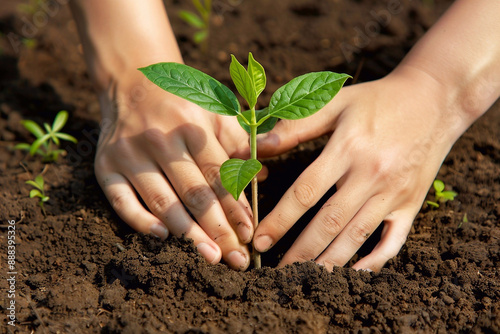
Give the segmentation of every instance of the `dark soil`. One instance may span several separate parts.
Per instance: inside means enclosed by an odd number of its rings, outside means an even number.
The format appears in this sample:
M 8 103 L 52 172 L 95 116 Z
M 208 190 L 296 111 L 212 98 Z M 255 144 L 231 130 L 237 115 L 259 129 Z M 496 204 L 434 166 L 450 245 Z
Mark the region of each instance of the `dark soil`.
M 390 261 L 380 273 L 357 272 L 348 268 L 335 268 L 331 274 L 313 263 L 296 264 L 279 270 L 272 268 L 279 254 L 264 255 L 268 267 L 243 273 L 232 271 L 225 264 L 209 265 L 196 252 L 189 241 L 175 238 L 162 242 L 152 237 L 133 233 L 112 211 L 95 180 L 93 172 L 93 158 L 99 125 L 99 108 L 86 72 L 75 27 L 67 8 L 54 6 L 43 25 L 44 8 L 35 8 L 35 15 L 17 11 L 20 1 L 3 0 L 0 12 L 0 148 L 1 306 L 3 333 L 327 333 L 355 332 L 492 333 L 500 332 L 500 111 L 498 102 L 456 143 L 439 173 L 439 177 L 459 194 L 457 199 L 434 210 L 425 208 L 419 213 L 407 242 L 398 256 Z M 167 7 L 187 63 L 210 73 L 228 84 L 229 52 L 244 60 L 251 50 L 268 71 L 269 93 L 296 75 L 324 69 L 354 74 L 359 70 L 358 82 L 374 79 L 387 74 L 452 1 L 436 1 L 433 8 L 423 6 L 420 1 L 400 1 L 401 8 L 388 25 L 378 24 L 379 32 L 366 30 L 376 28 L 374 15 L 395 1 L 291 0 L 269 1 L 257 0 L 217 1 L 209 53 L 203 55 L 190 40 L 190 31 L 174 14 L 179 8 L 189 7 L 190 2 L 169 0 Z M 57 163 L 46 166 L 21 152 L 8 150 L 13 144 L 32 140 L 18 121 L 29 118 L 39 122 L 50 121 L 60 109 L 70 110 L 71 118 L 66 130 L 81 140 L 78 145 L 65 145 L 69 154 Z M 319 152 L 316 144 L 301 146 L 295 153 L 269 162 L 270 176 L 261 186 L 263 215 L 270 210 L 293 180 Z M 7 325 L 8 304 L 7 291 L 7 233 L 9 220 L 16 221 L 16 327 Z M 50 201 L 45 204 L 47 216 L 43 216 L 36 200 L 28 198 L 29 188 L 24 182 L 43 171 Z M 340 43 L 353 46 L 364 45 L 352 54 L 342 54 Z M 292 235 L 280 244 L 285 248 L 294 239 Z M 22 42 L 22 37 L 34 39 L 36 45 L 30 47 L 30 40 Z M 357 31 L 371 34 L 366 42 Z M 369 249 L 363 248 L 357 256 L 363 256 Z

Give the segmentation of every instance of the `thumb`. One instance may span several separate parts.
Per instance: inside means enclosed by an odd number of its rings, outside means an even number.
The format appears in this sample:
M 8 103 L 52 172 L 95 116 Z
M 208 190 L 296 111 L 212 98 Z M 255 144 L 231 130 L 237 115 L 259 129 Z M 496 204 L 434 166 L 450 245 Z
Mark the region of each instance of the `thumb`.
M 273 130 L 266 134 L 258 135 L 257 140 L 258 153 L 260 157 L 268 157 L 278 155 L 290 150 L 299 144 L 319 137 L 324 134 L 332 131 L 331 122 L 328 111 L 324 109 L 305 119 L 293 120 L 280 120 L 276 125 Z

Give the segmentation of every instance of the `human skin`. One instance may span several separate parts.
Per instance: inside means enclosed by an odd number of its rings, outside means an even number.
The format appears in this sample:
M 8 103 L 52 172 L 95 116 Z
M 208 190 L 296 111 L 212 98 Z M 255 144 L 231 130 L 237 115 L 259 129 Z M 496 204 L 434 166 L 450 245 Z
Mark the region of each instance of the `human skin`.
M 248 267 L 250 258 L 247 243 L 251 241 L 253 233 L 251 209 L 244 195 L 236 202 L 220 183 L 219 168 L 230 156 L 248 147 L 248 136 L 235 119 L 209 113 L 193 104 L 164 91 L 152 84 L 136 69 L 158 62 L 183 62 L 163 5 L 161 0 L 136 1 L 131 0 L 80 0 L 71 2 L 71 8 L 78 27 L 90 76 L 95 85 L 102 111 L 103 124 L 95 160 L 95 174 L 100 185 L 113 208 L 124 221 L 137 231 L 153 234 L 165 240 L 169 234 L 191 238 L 200 253 L 211 263 L 216 263 L 223 259 L 234 269 L 244 270 Z M 194 219 L 190 215 L 183 204 L 188 208 Z M 146 205 L 141 204 L 140 197 Z
M 279 121 L 274 130 L 259 140 L 259 157 L 281 154 L 298 144 L 325 134 L 332 134 L 320 156 L 306 169 L 286 192 L 277 205 L 262 221 L 255 232 L 254 247 L 263 253 L 274 245 L 334 184 L 338 190 L 321 208 L 281 260 L 280 266 L 297 262 L 313 260 L 330 270 L 335 266 L 344 266 L 380 224 L 384 222 L 381 239 L 371 253 L 354 264 L 353 268 L 379 271 L 389 259 L 395 256 L 405 242 L 411 226 L 442 163 L 452 146 L 462 133 L 498 99 L 500 91 L 500 1 L 458 0 L 414 47 L 395 70 L 380 80 L 346 87 L 323 109 L 311 117 L 297 121 Z

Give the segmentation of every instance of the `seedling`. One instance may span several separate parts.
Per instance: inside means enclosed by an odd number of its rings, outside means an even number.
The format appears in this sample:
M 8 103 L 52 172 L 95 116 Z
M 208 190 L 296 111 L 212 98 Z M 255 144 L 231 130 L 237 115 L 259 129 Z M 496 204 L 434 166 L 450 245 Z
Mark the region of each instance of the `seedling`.
M 25 182 L 25 183 L 30 185 L 35 188 L 30 191 L 30 198 L 34 198 L 35 197 L 39 198 L 39 202 L 38 204 L 41 208 L 44 215 L 45 217 L 46 213 L 44 207 L 44 202 L 47 202 L 49 199 L 49 197 L 45 195 L 44 190 L 44 180 L 42 175 L 38 175 L 34 180 L 29 180 Z
M 468 216 L 467 218 L 467 213 L 465 213 L 462 220 L 458 226 L 457 229 L 460 229 L 462 227 L 463 223 L 467 223 L 465 224 L 469 223 Z
M 210 19 L 212 11 L 212 0 L 191 0 L 196 9 L 197 13 L 191 11 L 181 10 L 178 14 L 181 19 L 191 26 L 197 29 L 193 36 L 193 41 L 201 46 L 201 50 L 206 53 L 208 46 L 208 42 L 210 23 Z
M 36 154 L 41 155 L 43 159 L 43 162 L 55 162 L 61 153 L 65 153 L 66 151 L 58 148 L 60 144 L 60 139 L 77 143 L 77 139 L 70 135 L 65 133 L 59 132 L 64 126 L 66 124 L 68 117 L 68 111 L 60 111 L 56 116 L 51 127 L 48 123 L 43 123 L 46 132 L 36 123 L 31 120 L 26 120 L 22 121 L 23 126 L 37 138 L 32 144 L 25 143 L 21 143 L 14 146 L 14 149 L 29 151 L 30 155 L 34 156 Z
M 250 52 L 248 62 L 248 69 L 244 68 L 233 55 L 229 70 L 232 79 L 238 91 L 248 104 L 250 110 L 242 111 L 236 96 L 229 88 L 210 76 L 189 66 L 177 63 L 158 63 L 140 69 L 148 79 L 163 89 L 182 98 L 194 103 L 207 110 L 221 115 L 236 116 L 239 123 L 250 135 L 250 160 L 232 159 L 228 160 L 221 165 L 220 170 L 221 181 L 226 190 L 237 200 L 248 184 L 252 182 L 252 208 L 254 229 L 258 224 L 258 199 L 257 180 L 256 176 L 263 166 L 257 159 L 257 134 L 271 131 L 278 119 L 296 120 L 310 116 L 325 106 L 338 92 L 350 75 L 324 71 L 309 73 L 295 78 L 280 88 L 272 95 L 269 106 L 260 110 L 256 110 L 257 99 L 266 86 L 266 77 L 264 69 L 261 64 L 256 61 Z M 254 249 L 253 256 L 254 268 L 260 268 L 260 255 Z
M 456 192 L 452 191 L 445 191 L 445 185 L 443 181 L 436 179 L 433 183 L 433 187 L 435 191 L 435 201 L 426 201 L 426 203 L 432 207 L 437 208 L 439 208 L 439 203 L 444 203 L 450 200 L 451 201 L 458 195 Z

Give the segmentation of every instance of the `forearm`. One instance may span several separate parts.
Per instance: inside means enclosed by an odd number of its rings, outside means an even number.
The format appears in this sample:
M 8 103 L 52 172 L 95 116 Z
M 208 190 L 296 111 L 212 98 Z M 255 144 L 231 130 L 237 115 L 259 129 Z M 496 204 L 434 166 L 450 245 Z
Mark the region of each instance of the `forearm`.
M 166 14 L 164 6 L 161 0 L 138 1 L 134 0 L 76 0 L 70 2 L 73 15 L 76 21 L 83 46 L 86 60 L 91 78 L 97 86 L 97 90 L 108 90 L 112 82 L 124 74 L 135 73 L 139 67 L 162 61 L 169 61 L 182 62 L 182 58 Z
M 443 112 L 454 113 L 459 116 L 460 124 L 449 124 L 457 128 L 454 137 L 458 136 L 490 107 L 498 98 L 500 94 L 500 21 L 498 17 L 500 13 L 500 2 L 493 0 L 474 1 L 466 0 L 457 0 L 443 16 L 415 46 L 395 71 L 405 71 L 405 68 L 413 68 L 424 72 L 438 89 L 441 97 L 447 99 L 447 110 Z M 417 82 L 415 89 L 421 89 Z

